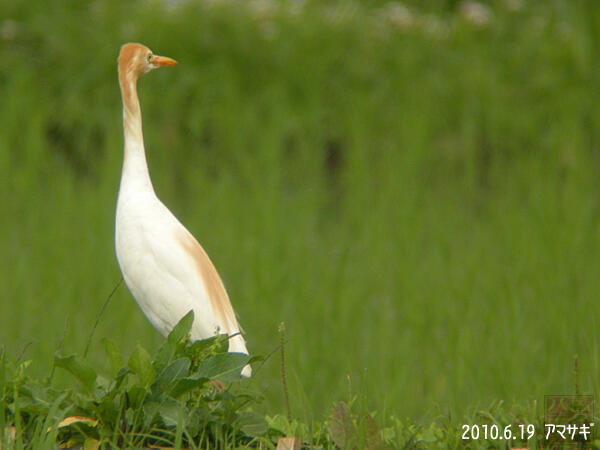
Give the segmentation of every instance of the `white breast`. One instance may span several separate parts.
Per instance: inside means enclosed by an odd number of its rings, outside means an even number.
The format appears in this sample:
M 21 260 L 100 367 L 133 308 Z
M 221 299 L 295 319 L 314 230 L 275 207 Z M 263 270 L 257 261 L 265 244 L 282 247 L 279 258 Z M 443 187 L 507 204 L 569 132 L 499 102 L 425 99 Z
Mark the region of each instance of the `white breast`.
M 192 334 L 192 339 L 203 339 L 214 335 L 217 330 L 226 331 L 212 308 L 207 290 L 195 267 L 194 262 L 178 242 L 178 233 L 188 233 L 183 226 L 155 196 L 130 194 L 120 193 L 117 205 L 116 226 L 116 246 L 117 258 L 126 283 L 143 311 L 154 326 L 165 336 L 189 310 L 194 309 L 195 318 Z

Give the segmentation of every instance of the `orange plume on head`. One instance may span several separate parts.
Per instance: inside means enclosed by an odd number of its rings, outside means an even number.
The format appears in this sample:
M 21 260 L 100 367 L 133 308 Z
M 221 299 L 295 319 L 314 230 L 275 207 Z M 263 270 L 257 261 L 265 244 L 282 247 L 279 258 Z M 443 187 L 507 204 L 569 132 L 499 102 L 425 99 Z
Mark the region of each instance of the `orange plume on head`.
M 138 55 L 145 53 L 150 52 L 150 48 L 138 43 L 127 43 L 122 46 L 120 52 L 118 59 L 119 76 L 123 76 L 127 73 L 134 75 L 136 79 L 143 73 L 140 66 L 136 67 L 135 63 L 139 61 Z
M 135 43 L 127 43 L 121 46 L 120 53 L 118 59 L 119 64 L 125 64 L 135 57 L 136 54 L 141 51 L 150 51 L 148 47 L 144 46 L 143 44 Z

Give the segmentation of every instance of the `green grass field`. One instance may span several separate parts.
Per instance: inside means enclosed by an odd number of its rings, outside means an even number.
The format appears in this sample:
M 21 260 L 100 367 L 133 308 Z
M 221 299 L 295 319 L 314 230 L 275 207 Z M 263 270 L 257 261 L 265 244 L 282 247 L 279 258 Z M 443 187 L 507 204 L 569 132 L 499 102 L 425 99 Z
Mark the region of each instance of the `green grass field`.
M 453 2 L 430 2 L 407 19 L 388 4 L 198 2 L 165 8 L 160 2 L 57 2 L 52 8 L 40 1 L 0 3 L 0 234 L 0 341 L 9 354 L 34 360 L 32 371 L 46 374 L 57 346 L 80 355 L 104 301 L 120 278 L 114 252 L 114 213 L 122 156 L 121 109 L 115 62 L 121 43 L 136 40 L 181 62 L 177 67 L 152 74 L 139 82 L 149 166 L 157 193 L 205 247 L 222 276 L 247 337 L 250 353 L 268 355 L 279 346 L 278 325 L 284 321 L 287 331 L 287 363 L 292 413 L 302 419 L 320 418 L 338 401 L 360 393 L 379 414 L 425 422 L 441 415 L 458 418 L 498 400 L 523 406 L 548 394 L 574 393 L 573 356 L 578 355 L 580 392 L 597 393 L 599 384 L 600 252 L 600 10 L 593 1 L 524 2 L 518 10 L 492 1 L 489 23 L 473 25 Z M 144 317 L 124 285 L 119 288 L 101 318 L 87 359 L 97 368 L 109 368 L 99 338 L 109 335 L 126 355 L 139 343 L 154 350 L 164 341 Z M 271 414 L 284 412 L 278 357 L 275 353 L 248 383 L 266 398 L 262 408 Z

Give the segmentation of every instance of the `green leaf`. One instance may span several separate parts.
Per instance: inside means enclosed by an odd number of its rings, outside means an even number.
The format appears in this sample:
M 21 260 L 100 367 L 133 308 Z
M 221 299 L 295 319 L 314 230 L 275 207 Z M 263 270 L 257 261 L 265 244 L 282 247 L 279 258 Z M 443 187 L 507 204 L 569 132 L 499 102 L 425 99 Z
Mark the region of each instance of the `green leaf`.
M 115 379 L 115 386 L 113 387 L 113 391 L 117 391 L 120 389 L 121 385 L 125 380 L 128 374 L 132 373 L 132 370 L 128 367 L 122 367 L 118 372 Z
M 85 440 L 84 445 L 84 450 L 96 450 L 101 447 L 100 446 L 100 442 L 96 439 L 91 437 L 87 437 Z
M 265 360 L 264 356 L 260 355 L 253 355 L 255 356 L 251 356 L 248 362 L 248 364 L 252 364 L 254 363 L 261 362 L 265 361 Z
M 36 382 L 28 381 L 22 386 L 21 391 L 21 395 L 27 394 L 30 399 L 34 402 L 42 405 L 49 408 L 51 404 L 57 396 L 57 392 L 52 390 L 50 387 L 42 385 Z
M 289 421 L 285 416 L 279 415 L 272 416 L 274 417 L 267 416 L 266 419 L 270 428 L 274 429 L 284 435 L 289 435 Z
M 210 353 L 226 353 L 228 349 L 229 343 L 229 336 L 226 334 L 217 334 L 217 335 L 204 339 L 195 341 L 190 344 L 188 351 L 189 351 L 196 355 L 200 355 L 210 349 Z
M 13 403 L 16 408 L 21 411 L 26 412 L 30 414 L 37 414 L 41 415 L 48 410 L 47 405 L 43 405 L 36 402 L 30 397 L 21 396 L 14 399 Z
M 155 377 L 155 372 L 148 353 L 145 349 L 138 344 L 135 350 L 131 354 L 128 363 L 129 368 L 138 376 L 143 386 L 148 387 L 153 381 Z
M 165 384 L 178 379 L 186 377 L 189 373 L 190 364 L 190 360 L 187 358 L 180 358 L 172 363 L 168 366 L 161 372 L 157 378 L 157 382 L 165 383 Z
M 153 365 L 156 371 L 160 371 L 169 364 L 172 360 L 177 350 L 177 346 L 166 339 L 163 344 L 156 353 L 153 361 Z
M 211 379 L 219 379 L 223 381 L 234 381 L 239 379 L 242 368 L 248 363 L 249 359 L 248 355 L 241 353 L 221 353 L 199 362 L 196 374 L 200 377 L 205 377 Z
M 75 355 L 72 355 L 65 357 L 56 354 L 54 360 L 55 366 L 66 370 L 70 373 L 81 383 L 83 387 L 89 391 L 92 391 L 94 387 L 96 378 L 96 374 L 92 367 L 85 361 L 77 359 Z
M 154 383 L 152 386 L 153 396 L 160 395 L 171 388 L 169 387 L 180 379 L 189 376 L 190 360 L 187 358 L 180 358 L 166 367 L 158 374 Z
M 148 427 L 153 421 L 160 407 L 160 403 L 151 401 L 147 402 L 143 405 L 144 419 L 144 426 Z
M 124 363 L 120 352 L 117 346 L 114 342 L 107 338 L 102 338 L 101 342 L 104 348 L 106 354 L 109 360 L 113 373 L 116 373 L 123 367 Z
M 118 403 L 114 401 L 114 397 L 110 396 L 104 396 L 97 404 L 96 409 L 96 417 L 100 419 L 100 422 L 105 423 L 113 423 L 117 420 L 118 414 Z
M 189 334 L 194 320 L 194 313 L 191 309 L 178 323 L 172 330 L 169 334 L 167 338 L 169 343 L 174 344 L 178 344 L 185 340 Z
M 190 377 L 191 378 L 185 378 L 178 380 L 169 393 L 173 398 L 177 398 L 190 391 L 194 389 L 199 388 L 209 381 L 209 379 L 205 377 L 194 378 Z
M 283 436 L 305 436 L 310 434 L 311 432 L 308 426 L 304 423 L 293 420 L 290 423 L 285 416 L 279 415 L 272 416 L 274 417 L 266 416 L 265 418 L 270 429 L 280 432 Z
M 249 436 L 256 437 L 264 435 L 268 430 L 268 426 L 267 422 L 263 416 L 255 412 L 249 411 L 241 413 L 237 421 L 237 424 L 242 431 Z
M 177 426 L 179 422 L 185 423 L 185 419 L 186 415 L 184 411 L 184 406 L 179 402 L 171 398 L 166 398 L 164 402 L 160 406 L 158 410 L 159 414 L 166 426 Z
M 127 396 L 129 403 L 129 407 L 134 410 L 141 408 L 148 393 L 144 387 L 140 386 L 133 386 L 127 391 Z

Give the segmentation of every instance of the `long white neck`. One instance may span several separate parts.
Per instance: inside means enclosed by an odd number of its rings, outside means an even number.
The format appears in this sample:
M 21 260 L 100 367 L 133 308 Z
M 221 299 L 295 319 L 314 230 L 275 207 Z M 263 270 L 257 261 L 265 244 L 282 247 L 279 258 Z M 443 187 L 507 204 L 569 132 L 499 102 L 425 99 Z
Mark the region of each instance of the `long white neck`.
M 135 77 L 130 74 L 123 73 L 119 73 L 119 78 L 123 103 L 124 150 L 124 159 L 123 163 L 120 187 L 120 191 L 131 187 L 137 191 L 147 191 L 154 192 L 150 177 L 146 160 L 143 138 L 141 109 L 137 94 L 136 81 Z

